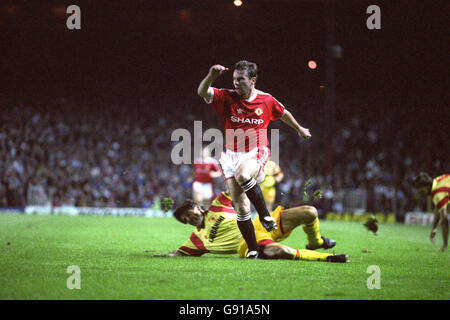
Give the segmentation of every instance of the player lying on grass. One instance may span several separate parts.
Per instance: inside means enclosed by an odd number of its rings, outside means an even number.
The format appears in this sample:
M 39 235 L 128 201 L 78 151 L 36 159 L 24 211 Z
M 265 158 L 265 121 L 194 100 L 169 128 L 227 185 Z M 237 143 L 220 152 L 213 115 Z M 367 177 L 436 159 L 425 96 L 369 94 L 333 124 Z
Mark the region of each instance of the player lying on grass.
M 260 252 L 259 258 L 266 259 L 287 259 L 313 261 L 342 262 L 349 262 L 349 256 L 345 254 L 337 255 L 313 251 L 320 248 L 329 249 L 335 246 L 336 241 L 321 236 L 319 232 L 319 222 L 316 208 L 309 206 L 302 206 L 288 209 L 278 206 L 271 214 L 280 228 L 269 232 L 262 226 L 258 216 L 252 220 Z M 231 197 L 223 191 L 212 203 L 208 210 L 205 210 L 194 201 L 189 199 L 184 201 L 182 205 L 175 210 L 174 217 L 180 222 L 193 225 L 196 229 L 182 246 L 176 250 L 167 254 L 159 254 L 154 256 L 161 257 L 188 256 L 200 256 L 206 253 L 223 254 L 232 254 L 237 253 L 242 259 L 247 256 L 248 248 L 246 242 L 242 237 L 236 221 L 236 212 L 233 207 Z M 294 249 L 279 243 L 288 237 L 294 229 L 301 225 L 307 236 L 308 243 L 305 249 Z
M 432 225 L 432 230 L 430 234 L 430 240 L 434 243 L 439 222 L 441 222 L 443 239 L 443 245 L 440 250 L 445 251 L 448 245 L 449 224 L 447 212 L 447 207 L 450 202 L 450 174 L 442 175 L 433 179 L 426 172 L 422 172 L 414 178 L 413 185 L 417 190 L 417 195 L 422 197 L 430 195 L 435 206 L 434 217 Z

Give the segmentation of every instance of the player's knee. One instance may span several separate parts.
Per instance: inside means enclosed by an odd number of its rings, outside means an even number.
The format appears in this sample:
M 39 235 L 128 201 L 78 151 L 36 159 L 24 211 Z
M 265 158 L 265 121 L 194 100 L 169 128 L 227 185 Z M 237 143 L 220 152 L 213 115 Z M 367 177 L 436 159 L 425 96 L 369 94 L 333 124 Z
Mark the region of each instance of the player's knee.
M 316 208 L 312 206 L 304 206 L 304 212 L 312 222 L 313 221 L 318 217 L 318 212 Z
M 252 178 L 252 174 L 255 170 L 257 166 L 257 162 L 253 161 L 248 160 L 248 161 L 243 162 L 238 168 L 235 173 L 235 178 L 238 183 L 241 184 L 246 182 Z
M 250 174 L 244 170 L 243 169 L 241 170 L 237 170 L 235 174 L 235 178 L 237 182 L 241 185 L 246 182 L 250 180 L 252 178 Z
M 235 210 L 238 214 L 241 213 L 246 213 L 250 212 L 250 203 L 248 203 L 245 201 L 232 201 L 232 205 Z

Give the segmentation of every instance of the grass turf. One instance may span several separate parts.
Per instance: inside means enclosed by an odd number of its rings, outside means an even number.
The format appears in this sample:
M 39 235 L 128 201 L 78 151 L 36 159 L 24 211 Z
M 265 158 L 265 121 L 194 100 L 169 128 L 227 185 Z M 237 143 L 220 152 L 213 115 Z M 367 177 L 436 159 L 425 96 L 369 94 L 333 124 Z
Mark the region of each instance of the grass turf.
M 12 214 L 0 214 L 0 299 L 129 299 L 236 300 L 245 299 L 254 300 L 355 299 L 359 300 L 412 299 L 450 299 L 449 252 L 437 252 L 443 241 L 439 233 L 436 245 L 428 241 L 429 227 L 394 224 L 381 224 L 378 236 L 373 235 L 363 228 L 362 223 L 320 221 L 321 234 L 337 240 L 336 253 L 349 253 L 351 262 L 347 264 L 277 260 L 268 261 L 239 259 L 236 255 L 205 255 L 199 258 L 182 257 L 172 258 L 154 258 L 152 254 L 169 252 L 179 247 L 190 235 L 192 228 L 167 218 L 67 216 L 31 216 Z M 68 278 L 67 267 L 75 264 L 81 269 L 81 289 L 68 290 L 66 284 Z M 380 267 L 381 289 L 367 289 L 367 281 L 371 274 L 366 271 L 371 264 Z M 304 248 L 307 238 L 299 227 L 283 243 L 295 248 Z M 364 253 L 364 248 L 371 252 Z

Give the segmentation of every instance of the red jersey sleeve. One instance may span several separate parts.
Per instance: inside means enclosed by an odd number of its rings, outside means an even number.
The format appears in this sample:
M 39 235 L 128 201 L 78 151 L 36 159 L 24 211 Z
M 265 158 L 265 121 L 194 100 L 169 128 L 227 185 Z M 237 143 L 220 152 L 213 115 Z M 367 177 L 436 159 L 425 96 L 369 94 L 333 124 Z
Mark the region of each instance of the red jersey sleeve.
M 269 105 L 271 106 L 270 120 L 273 121 L 280 119 L 283 115 L 285 111 L 285 108 L 283 104 L 282 104 L 277 100 L 273 97 L 271 97 Z
M 210 100 L 205 99 L 205 100 L 217 113 L 221 114 L 223 113 L 226 91 L 225 89 L 221 89 L 213 88 L 214 92 L 214 95 L 212 101 Z

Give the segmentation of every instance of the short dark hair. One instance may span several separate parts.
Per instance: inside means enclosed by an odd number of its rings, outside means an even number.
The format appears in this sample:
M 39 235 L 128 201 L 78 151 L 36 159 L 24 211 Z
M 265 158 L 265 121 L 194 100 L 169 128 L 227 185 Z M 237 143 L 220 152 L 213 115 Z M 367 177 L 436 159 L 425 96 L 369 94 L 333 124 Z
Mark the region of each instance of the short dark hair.
M 433 180 L 426 172 L 421 172 L 412 180 L 412 184 L 416 189 L 424 187 L 427 187 L 431 185 Z
M 244 60 L 240 60 L 242 61 L 237 62 L 234 67 L 235 70 L 243 70 L 247 71 L 249 78 L 253 78 L 253 77 L 257 78 L 257 76 L 258 68 L 256 63 L 251 62 Z
M 183 213 L 188 210 L 195 208 L 195 207 L 197 204 L 194 200 L 190 199 L 186 199 L 175 211 L 173 214 L 173 215 L 178 221 L 186 224 L 187 223 L 183 221 L 182 222 L 180 218 Z

